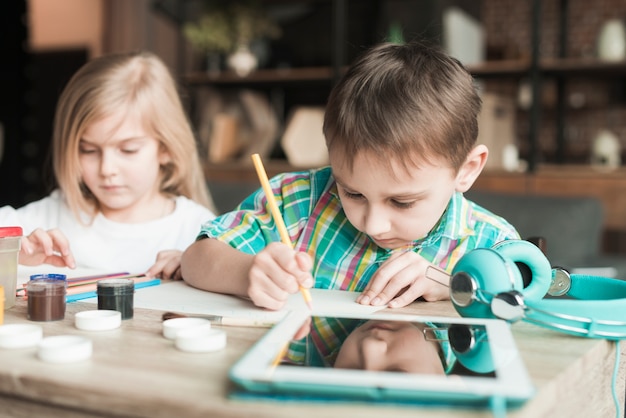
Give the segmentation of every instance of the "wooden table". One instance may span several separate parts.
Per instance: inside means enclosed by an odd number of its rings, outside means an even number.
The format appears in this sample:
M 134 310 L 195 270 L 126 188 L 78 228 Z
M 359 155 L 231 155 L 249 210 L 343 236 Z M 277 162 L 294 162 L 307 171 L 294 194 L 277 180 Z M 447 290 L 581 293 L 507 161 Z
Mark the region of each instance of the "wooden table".
M 225 327 L 228 338 L 227 349 L 215 353 L 195 354 L 178 351 L 171 341 L 161 337 L 161 311 L 136 309 L 133 319 L 124 321 L 120 329 L 101 332 L 80 331 L 74 327 L 74 313 L 94 308 L 93 304 L 73 303 L 68 305 L 66 317 L 63 321 L 40 323 L 44 329 L 44 336 L 67 334 L 86 335 L 93 340 L 94 353 L 90 360 L 69 365 L 49 364 L 36 359 L 36 349 L 0 349 L 0 417 L 59 417 L 68 418 L 89 416 L 206 418 L 211 417 L 373 417 L 488 417 L 491 412 L 440 408 L 398 407 L 354 403 L 346 404 L 256 402 L 228 400 L 228 393 L 231 388 L 227 375 L 229 368 L 266 330 L 262 329 Z M 537 391 L 537 395 L 520 409 L 508 412 L 511 417 L 615 417 L 615 411 L 611 393 L 611 377 L 614 366 L 616 345 L 603 340 L 595 340 L 566 336 L 525 323 L 513 325 L 513 332 Z M 401 311 L 426 315 L 457 316 L 449 302 L 414 303 Z M 5 312 L 5 324 L 27 322 L 25 301 L 18 301 L 16 306 Z M 622 360 L 617 387 L 623 413 L 624 394 L 624 364 Z

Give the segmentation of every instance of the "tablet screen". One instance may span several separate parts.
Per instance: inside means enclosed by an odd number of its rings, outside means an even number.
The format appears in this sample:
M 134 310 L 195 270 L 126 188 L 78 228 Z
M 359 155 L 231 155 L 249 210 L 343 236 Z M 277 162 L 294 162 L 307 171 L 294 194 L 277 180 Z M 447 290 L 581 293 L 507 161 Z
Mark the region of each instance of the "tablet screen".
M 421 320 L 365 319 L 319 316 L 312 316 L 311 321 L 311 328 L 321 330 L 333 328 L 341 331 L 332 335 L 342 340 L 329 349 L 327 340 L 322 343 L 323 361 L 306 361 L 298 365 L 344 369 L 436 375 L 453 374 L 495 377 L 494 363 L 489 346 L 489 338 L 486 327 L 481 324 L 461 324 L 445 322 L 425 322 Z M 480 354 L 480 360 L 470 362 L 471 369 L 462 364 L 468 356 L 474 358 Z M 281 365 L 294 365 L 288 354 L 279 360 Z M 304 333 L 300 328 L 291 340 L 300 340 Z M 314 337 L 307 344 L 316 345 Z M 461 362 L 457 361 L 458 356 L 462 358 Z

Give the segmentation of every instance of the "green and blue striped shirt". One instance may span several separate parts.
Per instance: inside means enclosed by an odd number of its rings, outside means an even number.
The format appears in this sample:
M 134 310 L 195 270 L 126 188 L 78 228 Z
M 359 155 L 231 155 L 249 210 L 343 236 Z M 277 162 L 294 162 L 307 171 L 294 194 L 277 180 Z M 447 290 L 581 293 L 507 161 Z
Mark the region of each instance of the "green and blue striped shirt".
M 316 288 L 362 291 L 382 262 L 389 258 L 393 251 L 414 251 L 428 261 L 450 272 L 458 260 L 466 253 L 476 248 L 487 247 L 506 239 L 518 239 L 519 235 L 513 226 L 502 218 L 471 202 L 458 193 L 454 195 L 439 222 L 425 238 L 414 242 L 410 247 L 393 250 L 381 249 L 366 235 L 350 224 L 343 210 L 330 167 L 283 174 L 271 178 L 270 183 L 295 250 L 309 253 L 314 261 L 312 272 Z M 268 243 L 281 241 L 263 191 L 259 189 L 247 198 L 234 210 L 204 224 L 198 238 L 216 238 L 248 254 L 255 254 L 261 251 Z M 287 357 L 294 363 L 333 363 L 337 348 L 353 328 L 331 320 L 313 324 L 308 340 L 292 344 Z

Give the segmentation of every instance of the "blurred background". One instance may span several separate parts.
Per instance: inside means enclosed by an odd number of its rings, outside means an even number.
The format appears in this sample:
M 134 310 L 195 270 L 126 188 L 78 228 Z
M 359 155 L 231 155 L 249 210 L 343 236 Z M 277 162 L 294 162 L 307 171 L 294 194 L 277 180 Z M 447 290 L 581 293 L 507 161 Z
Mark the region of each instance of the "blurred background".
M 0 3 L 0 18 L 3 22 L 0 109 L 0 203 L 18 206 L 46 195 L 52 186 L 48 155 L 54 109 L 58 95 L 70 76 L 88 59 L 109 53 L 143 49 L 155 52 L 166 62 L 177 79 L 198 139 L 208 182 L 255 181 L 247 156 L 254 150 L 266 157 L 270 174 L 287 169 L 325 164 L 326 158 L 320 124 L 327 95 L 345 67 L 365 48 L 382 40 L 401 42 L 423 37 L 444 47 L 468 67 L 480 89 L 484 104 L 480 122 L 480 139 L 492 149 L 489 164 L 476 187 L 490 190 L 553 195 L 566 194 L 592 195 L 602 199 L 607 216 L 605 232 L 616 234 L 615 243 L 624 241 L 626 202 L 626 182 L 622 165 L 626 135 L 626 3 L 622 0 L 555 0 L 298 0 L 229 1 L 209 0 L 13 0 Z M 571 182 L 583 173 L 589 183 Z M 543 181 L 542 175 L 558 182 Z

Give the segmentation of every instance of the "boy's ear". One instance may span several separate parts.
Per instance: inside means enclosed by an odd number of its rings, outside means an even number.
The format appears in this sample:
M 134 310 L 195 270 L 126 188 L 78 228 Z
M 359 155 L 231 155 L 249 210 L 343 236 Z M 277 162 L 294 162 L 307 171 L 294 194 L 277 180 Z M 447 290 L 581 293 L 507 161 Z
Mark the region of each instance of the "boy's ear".
M 460 168 L 456 178 L 456 191 L 465 192 L 470 189 L 476 179 L 482 171 L 486 163 L 488 156 L 488 149 L 484 144 L 479 144 L 472 149 L 461 168 Z

